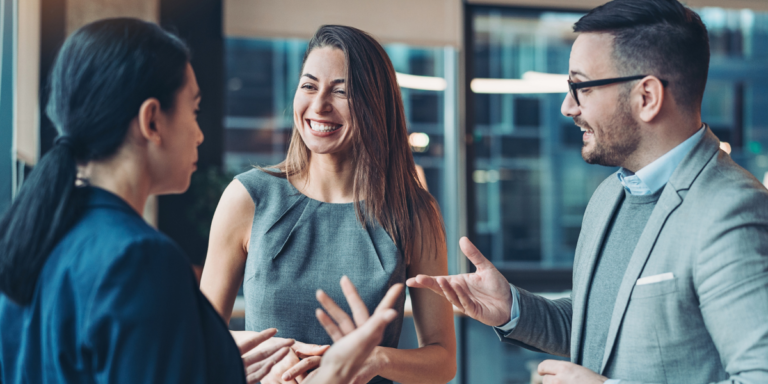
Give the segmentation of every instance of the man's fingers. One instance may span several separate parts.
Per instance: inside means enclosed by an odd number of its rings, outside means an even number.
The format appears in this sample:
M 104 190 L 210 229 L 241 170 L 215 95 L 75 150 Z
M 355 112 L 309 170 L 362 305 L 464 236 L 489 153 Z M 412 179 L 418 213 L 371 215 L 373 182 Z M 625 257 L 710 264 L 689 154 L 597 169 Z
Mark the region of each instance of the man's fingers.
M 414 288 L 425 288 L 430 289 L 434 291 L 439 291 L 440 289 L 435 279 L 436 277 L 420 274 L 415 277 L 409 278 L 406 282 L 406 286 Z
M 249 351 L 275 335 L 277 333 L 277 329 L 273 328 L 270 328 L 257 333 L 247 338 L 239 340 L 240 342 L 238 346 L 241 356 Z
M 438 283 L 442 290 L 442 295 L 452 304 L 457 307 L 463 312 L 465 312 L 465 308 L 461 304 L 458 298 L 456 293 L 453 288 L 449 283 L 447 279 L 441 277 L 437 279 Z
M 440 296 L 444 296 L 443 292 L 436 280 L 436 278 L 431 276 L 419 275 L 414 278 L 409 279 L 406 283 L 409 287 L 414 288 L 426 288 Z
M 464 285 L 460 284 L 452 284 L 451 286 L 456 293 L 461 306 L 460 308 L 465 309 L 472 305 L 473 302 L 471 298 L 469 293 Z
M 352 312 L 355 324 L 359 327 L 361 325 L 369 318 L 368 308 L 360 297 L 356 288 L 347 276 L 342 276 L 340 283 L 341 287 L 348 304 Z
M 320 365 L 321 357 L 319 356 L 313 356 L 304 359 L 287 370 L 282 376 L 282 380 L 287 381 L 291 380 L 295 378 L 305 372 L 316 367 Z
M 545 360 L 539 364 L 537 370 L 540 376 L 548 375 L 555 375 L 559 373 L 563 365 L 563 361 L 553 360 Z
M 343 334 L 347 334 L 353 331 L 356 327 L 352 320 L 326 293 L 319 289 L 316 293 L 316 298 L 320 303 L 327 313 L 338 325 Z
M 467 237 L 462 237 L 460 240 L 460 247 L 462 251 L 477 269 L 478 271 L 495 268 L 492 263 L 485 258 L 482 254 Z
M 393 308 L 396 302 L 402 293 L 404 288 L 403 284 L 398 283 L 389 288 L 389 289 L 382 300 L 381 300 L 374 313 L 388 309 Z
M 334 342 L 336 342 L 345 336 L 339 328 L 333 321 L 322 309 L 318 308 L 316 311 L 316 317 L 323 327 L 328 335 L 331 337 Z
M 253 364 L 267 359 L 280 349 L 289 347 L 294 344 L 294 339 L 285 339 L 277 342 L 262 349 L 258 348 L 253 350 L 246 354 L 242 356 L 243 363 L 247 367 Z

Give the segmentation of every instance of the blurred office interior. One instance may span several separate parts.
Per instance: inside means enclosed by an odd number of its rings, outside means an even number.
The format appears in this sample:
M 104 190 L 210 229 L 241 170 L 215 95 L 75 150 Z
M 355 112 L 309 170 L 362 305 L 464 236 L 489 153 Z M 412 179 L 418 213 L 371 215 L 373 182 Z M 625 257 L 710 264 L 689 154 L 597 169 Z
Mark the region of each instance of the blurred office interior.
M 152 199 L 144 212 L 147 220 L 181 244 L 198 270 L 204 263 L 210 221 L 220 195 L 233 176 L 256 165 L 274 165 L 284 158 L 292 129 L 292 98 L 297 85 L 303 52 L 314 30 L 322 24 L 347 24 L 367 31 L 383 43 L 396 69 L 409 124 L 410 142 L 416 162 L 423 168 L 429 190 L 439 201 L 448 234 L 450 274 L 469 272 L 471 267 L 458 250 L 458 237 L 467 235 L 513 284 L 554 298 L 569 294 L 573 256 L 586 204 L 597 185 L 616 169 L 586 164 L 580 157 L 581 131 L 560 113 L 571 45 L 575 38 L 570 27 L 582 14 L 605 0 L 326 0 L 0 0 L 0 212 L 4 211 L 39 158 L 51 147 L 56 133 L 39 106 L 45 105 L 45 83 L 56 53 L 68 34 L 88 22 L 105 17 L 128 16 L 154 21 L 182 36 L 191 46 L 195 71 L 203 94 L 200 121 L 206 140 L 200 148 L 199 169 L 187 194 Z M 700 14 L 710 33 L 712 58 L 702 115 L 738 163 L 763 181 L 768 172 L 768 33 L 768 2 L 763 0 L 692 0 L 684 2 Z M 551 357 L 499 342 L 492 329 L 464 316 L 456 315 L 458 373 L 453 383 L 530 383 L 538 362 Z M 413 321 L 406 319 L 400 348 L 417 346 Z M 242 327 L 242 318 L 234 318 L 230 327 Z

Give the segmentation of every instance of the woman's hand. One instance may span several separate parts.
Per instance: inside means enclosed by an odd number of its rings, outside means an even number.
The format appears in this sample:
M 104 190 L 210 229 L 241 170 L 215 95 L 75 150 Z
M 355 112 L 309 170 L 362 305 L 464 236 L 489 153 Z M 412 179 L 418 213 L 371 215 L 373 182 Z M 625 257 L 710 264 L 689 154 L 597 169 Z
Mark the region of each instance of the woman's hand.
M 379 375 L 383 366 L 387 364 L 385 355 L 377 352 L 381 350 L 380 347 L 376 346 L 364 362 L 360 366 L 356 374 L 355 373 L 349 383 L 350 384 L 366 384 L 378 375 Z M 387 327 L 385 323 L 383 327 Z M 377 346 L 380 343 L 376 343 Z
M 299 342 L 295 342 L 292 348 L 293 353 L 301 360 L 297 362 L 284 371 L 281 377 L 282 380 L 289 382 L 294 379 L 301 382 L 308 371 L 319 366 L 322 356 L 328 349 L 331 345 L 324 345 L 308 344 Z
M 304 379 L 304 375 L 300 375 L 290 380 L 282 380 L 282 374 L 293 366 L 299 363 L 300 360 L 292 349 L 286 355 L 282 360 L 275 364 L 271 371 L 262 379 L 262 384 L 298 384 Z
M 285 358 L 291 350 L 290 347 L 294 344 L 294 340 L 290 339 L 272 338 L 277 333 L 277 329 L 271 328 L 260 332 L 244 331 L 231 332 L 239 349 L 245 369 L 248 384 L 260 382 L 270 371 L 275 364 Z
M 386 326 L 397 317 L 397 312 L 392 308 L 402 292 L 403 284 L 397 284 L 391 287 L 374 312 L 373 316 L 369 316 L 367 308 L 349 279 L 345 275 L 341 281 L 342 289 L 353 314 L 354 321 L 326 294 L 319 289 L 316 297 L 328 314 L 318 308 L 316 312 L 317 318 L 334 341 L 334 345 L 329 349 L 322 359 L 320 368 L 311 374 L 305 383 L 318 384 L 344 382 L 365 383 L 377 375 L 381 364 L 385 363 L 374 352 L 377 345 L 381 342 Z

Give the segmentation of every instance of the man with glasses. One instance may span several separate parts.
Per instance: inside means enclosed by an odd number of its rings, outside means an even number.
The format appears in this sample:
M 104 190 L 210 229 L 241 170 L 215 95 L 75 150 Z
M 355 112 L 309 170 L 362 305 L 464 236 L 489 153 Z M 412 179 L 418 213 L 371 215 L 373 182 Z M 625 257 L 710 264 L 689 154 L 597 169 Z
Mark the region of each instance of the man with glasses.
M 420 275 L 408 281 L 409 287 L 430 289 L 442 295 L 468 315 L 494 328 L 504 342 L 569 358 L 571 362 L 546 360 L 537 368 L 546 383 L 768 383 L 768 190 L 719 148 L 719 140 L 701 120 L 701 104 L 708 74 L 709 48 L 707 32 L 698 15 L 675 0 L 614 0 L 591 11 L 573 26 L 579 34 L 571 50 L 568 93 L 560 110 L 584 131 L 582 155 L 587 163 L 621 167 L 596 189 L 585 212 L 573 267 L 573 287 L 571 297 L 551 301 L 511 285 L 467 239 L 461 239 L 462 250 L 478 269 L 474 274 L 434 277 Z

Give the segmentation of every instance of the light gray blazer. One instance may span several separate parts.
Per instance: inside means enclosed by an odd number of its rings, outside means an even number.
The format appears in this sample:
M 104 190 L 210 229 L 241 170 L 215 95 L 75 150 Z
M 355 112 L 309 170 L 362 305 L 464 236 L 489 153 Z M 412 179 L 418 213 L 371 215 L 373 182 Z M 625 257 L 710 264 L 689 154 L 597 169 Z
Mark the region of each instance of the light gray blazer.
M 667 183 L 634 251 L 618 292 L 609 328 L 601 374 L 624 383 L 768 383 L 768 192 L 762 184 L 720 150 L 718 138 L 707 128 L 706 134 L 680 164 Z M 612 216 L 620 204 L 623 188 L 615 174 L 607 178 L 593 194 L 585 213 L 576 251 L 573 269 L 573 290 L 570 298 L 551 301 L 520 289 L 520 320 L 516 328 L 502 340 L 531 349 L 571 358 L 573 362 L 580 362 L 587 295 L 595 263 Z M 672 272 L 674 278 L 654 283 L 637 285 L 638 279 Z

